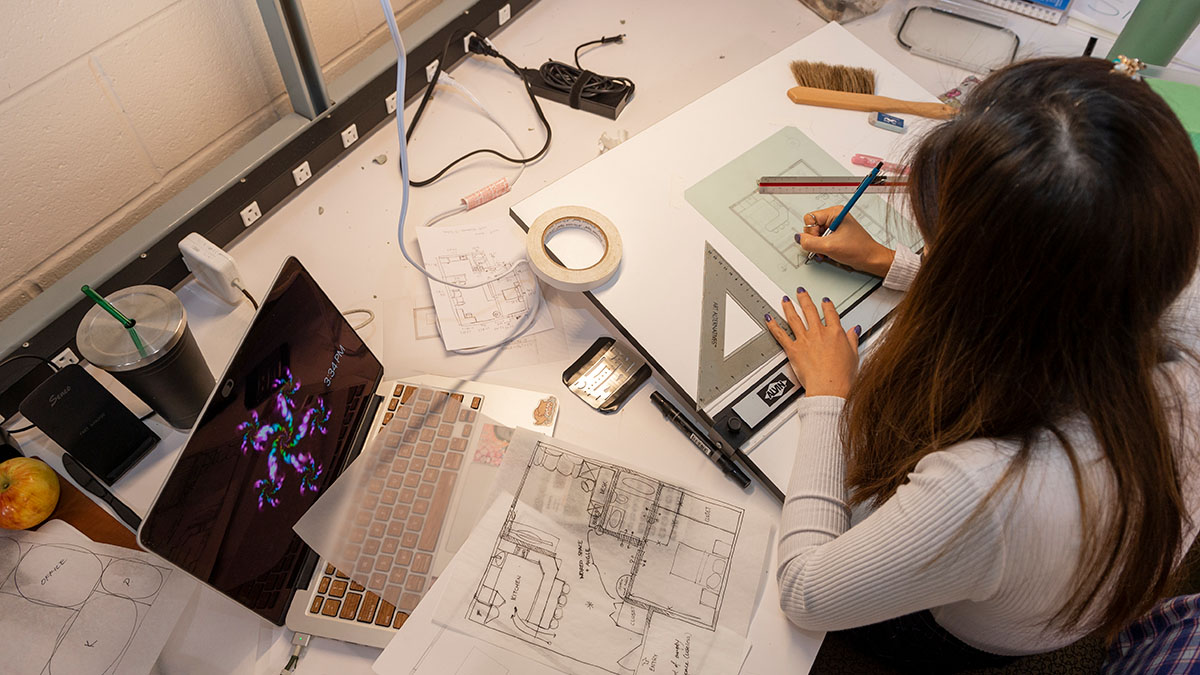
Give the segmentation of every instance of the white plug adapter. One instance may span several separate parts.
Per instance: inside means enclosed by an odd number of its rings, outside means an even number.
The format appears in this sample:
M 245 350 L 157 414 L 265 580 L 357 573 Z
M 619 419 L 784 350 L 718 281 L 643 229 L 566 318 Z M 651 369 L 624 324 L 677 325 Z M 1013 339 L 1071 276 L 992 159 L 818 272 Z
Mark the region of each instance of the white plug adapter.
M 218 298 L 232 305 L 236 305 L 245 299 L 240 289 L 239 274 L 234 259 L 226 252 L 199 234 L 193 232 L 182 239 L 179 243 L 179 248 L 186 266 L 195 276 L 198 283 L 204 288 Z

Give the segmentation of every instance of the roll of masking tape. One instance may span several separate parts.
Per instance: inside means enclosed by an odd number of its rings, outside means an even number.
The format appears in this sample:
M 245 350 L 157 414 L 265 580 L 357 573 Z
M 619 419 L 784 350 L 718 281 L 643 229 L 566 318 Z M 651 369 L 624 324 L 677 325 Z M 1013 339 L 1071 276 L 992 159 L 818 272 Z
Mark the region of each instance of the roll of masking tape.
M 620 236 L 615 226 L 603 215 L 589 208 L 578 206 L 564 206 L 551 209 L 538 217 L 530 228 L 527 237 L 527 254 L 536 276 L 555 288 L 570 291 L 584 291 L 593 290 L 611 279 L 618 269 L 623 252 Z M 585 268 L 569 268 L 556 261 L 546 244 L 555 233 L 568 228 L 579 229 L 597 238 L 603 246 L 603 254 L 597 262 Z

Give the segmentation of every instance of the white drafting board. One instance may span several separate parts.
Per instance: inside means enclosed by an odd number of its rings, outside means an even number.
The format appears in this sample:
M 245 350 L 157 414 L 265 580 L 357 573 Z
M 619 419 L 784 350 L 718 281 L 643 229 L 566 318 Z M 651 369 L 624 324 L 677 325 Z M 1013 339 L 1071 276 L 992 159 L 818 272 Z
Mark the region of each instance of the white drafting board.
M 716 399 L 700 395 L 701 336 L 708 328 L 701 308 L 707 244 L 777 313 L 782 293 L 794 293 L 795 287 L 783 287 L 763 269 L 742 248 L 694 206 L 701 183 L 760 144 L 789 128 L 812 141 L 839 165 L 842 175 L 865 175 L 866 169 L 849 164 L 856 152 L 899 161 L 909 138 L 869 126 L 866 113 L 793 105 L 785 91 L 794 84 L 788 64 L 798 59 L 874 68 L 879 95 L 915 100 L 937 100 L 838 24 L 829 24 L 514 206 L 511 215 L 526 226 L 550 208 L 569 205 L 587 206 L 607 216 L 621 232 L 625 256 L 615 279 L 593 292 L 594 299 L 689 397 L 708 413 L 730 402 L 738 388 Z M 863 326 L 873 325 L 896 301 L 895 293 L 878 289 L 854 309 Z M 726 344 L 748 339 L 755 331 L 741 317 L 727 328 Z M 769 360 L 741 382 L 742 390 L 783 361 L 782 352 L 773 352 Z M 794 157 L 796 171 L 803 171 L 805 157 Z M 863 201 L 884 203 L 881 195 Z M 820 287 L 806 287 L 819 298 Z M 749 318 L 761 324 L 762 314 Z

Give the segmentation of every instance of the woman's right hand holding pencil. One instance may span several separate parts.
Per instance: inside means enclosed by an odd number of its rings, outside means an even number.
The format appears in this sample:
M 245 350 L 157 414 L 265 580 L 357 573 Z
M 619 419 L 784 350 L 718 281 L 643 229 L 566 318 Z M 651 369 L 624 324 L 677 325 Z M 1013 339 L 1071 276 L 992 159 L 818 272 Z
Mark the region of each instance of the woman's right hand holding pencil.
M 794 236 L 803 250 L 825 257 L 875 276 L 884 277 L 890 268 L 895 255 L 894 251 L 877 242 L 852 215 L 847 215 L 834 232 L 827 236 L 821 236 L 843 207 L 839 205 L 808 213 L 804 217 L 805 225 L 802 232 Z

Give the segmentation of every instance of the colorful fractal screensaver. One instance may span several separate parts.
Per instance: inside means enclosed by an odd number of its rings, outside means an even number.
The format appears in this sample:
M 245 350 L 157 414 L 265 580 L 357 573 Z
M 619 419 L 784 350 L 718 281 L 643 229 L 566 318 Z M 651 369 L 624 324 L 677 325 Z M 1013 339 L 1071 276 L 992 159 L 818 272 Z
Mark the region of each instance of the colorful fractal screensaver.
M 250 419 L 238 425 L 237 429 L 243 434 L 241 449 L 244 454 L 251 452 L 267 453 L 267 477 L 256 480 L 254 487 L 257 492 L 259 510 L 278 506 L 285 481 L 285 465 L 292 467 L 299 479 L 299 493 L 316 492 L 323 467 L 307 452 L 299 448 L 307 437 L 326 434 L 330 414 L 322 397 L 316 397 L 311 404 L 298 411 L 296 399 L 302 383 L 286 369 L 283 376 L 273 382 L 272 389 L 278 389 L 261 417 L 256 410 L 250 411 Z

